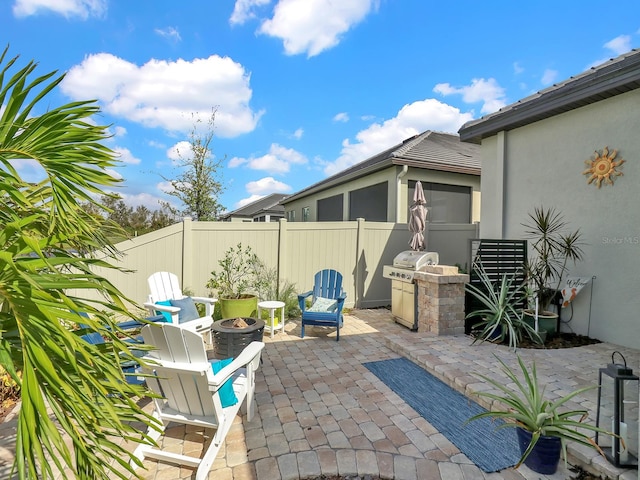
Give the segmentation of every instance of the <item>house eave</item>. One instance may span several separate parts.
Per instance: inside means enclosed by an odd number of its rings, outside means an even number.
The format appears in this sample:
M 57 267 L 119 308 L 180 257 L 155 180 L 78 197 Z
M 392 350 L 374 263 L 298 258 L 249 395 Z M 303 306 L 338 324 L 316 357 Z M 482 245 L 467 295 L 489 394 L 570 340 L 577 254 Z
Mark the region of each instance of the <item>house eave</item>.
M 478 144 L 485 138 L 493 136 L 500 132 L 514 129 L 630 91 L 640 87 L 640 51 L 633 52 L 588 71 L 561 84 L 549 88 L 480 119 L 468 122 L 458 131 L 461 141 Z

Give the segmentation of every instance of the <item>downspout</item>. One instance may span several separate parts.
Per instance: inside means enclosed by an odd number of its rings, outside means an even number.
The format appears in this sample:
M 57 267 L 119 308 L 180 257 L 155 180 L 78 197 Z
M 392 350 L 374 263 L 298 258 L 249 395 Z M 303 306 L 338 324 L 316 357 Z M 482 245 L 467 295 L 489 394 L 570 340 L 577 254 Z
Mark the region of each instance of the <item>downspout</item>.
M 402 210 L 401 209 L 401 195 L 400 197 L 401 190 L 402 178 L 407 174 L 408 170 L 408 165 L 403 165 L 402 170 L 397 176 L 396 185 L 396 214 L 395 223 L 399 223 L 401 215 Z

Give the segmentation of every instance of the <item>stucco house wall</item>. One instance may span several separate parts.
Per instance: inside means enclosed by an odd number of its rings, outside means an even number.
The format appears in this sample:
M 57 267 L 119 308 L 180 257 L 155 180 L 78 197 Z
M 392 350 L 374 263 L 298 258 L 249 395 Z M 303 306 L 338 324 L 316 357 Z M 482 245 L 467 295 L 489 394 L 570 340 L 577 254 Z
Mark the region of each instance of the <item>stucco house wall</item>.
M 416 181 L 421 180 L 427 196 L 427 208 L 434 208 L 434 220 L 440 223 L 472 223 L 480 221 L 480 178 L 481 168 L 478 145 L 461 142 L 458 135 L 428 130 L 410 138 L 338 173 L 290 196 L 281 202 L 285 210 L 285 217 L 291 222 L 316 221 L 320 218 L 345 221 L 356 219 L 349 216 L 363 217 L 367 220 L 406 223 L 408 219 L 408 209 L 413 200 L 410 196 Z M 342 210 L 340 219 L 336 209 L 331 210 L 332 201 L 323 202 L 323 208 L 327 208 L 329 215 L 318 215 L 318 201 L 338 196 L 342 196 Z M 386 199 L 381 199 L 383 188 L 362 189 L 378 185 L 386 183 Z M 355 205 L 350 205 L 350 193 L 355 191 Z M 456 187 L 469 187 L 465 192 Z M 450 186 L 455 188 L 440 187 L 435 184 Z M 425 182 L 434 184 L 432 190 Z M 462 203 L 468 200 L 468 207 Z M 430 197 L 434 204 L 430 206 Z
M 387 222 L 406 223 L 408 219 L 408 206 L 413 200 L 408 198 L 408 182 L 412 180 L 470 187 L 472 191 L 472 223 L 480 221 L 480 180 L 479 176 L 429 170 L 409 167 L 407 173 L 398 180 L 398 176 L 402 171 L 402 166 L 392 166 L 392 167 L 363 176 L 292 201 L 285 206 L 285 213 L 295 210 L 295 221 L 301 221 L 302 210 L 305 206 L 309 208 L 309 221 L 317 221 L 317 201 L 340 194 L 343 194 L 343 220 L 349 220 L 349 192 L 387 181 L 388 189 Z
M 575 230 L 578 226 L 583 233 L 585 260 L 569 269 L 569 275 L 595 277 L 578 295 L 571 307 L 562 309 L 561 316 L 566 323 L 561 329 L 587 335 L 604 341 L 640 349 L 640 298 L 638 294 L 640 265 L 640 210 L 635 206 L 639 200 L 640 154 L 640 90 L 633 90 L 508 131 L 502 131 L 483 139 L 481 144 L 483 205 L 480 226 L 480 238 L 525 238 L 523 225 L 535 206 L 556 207 Z M 596 150 L 600 152 L 606 147 L 619 150 L 618 157 L 626 160 L 621 169 L 625 176 L 617 177 L 613 186 L 603 184 L 599 190 L 594 184 L 588 185 L 584 174 L 585 161 L 590 159 Z

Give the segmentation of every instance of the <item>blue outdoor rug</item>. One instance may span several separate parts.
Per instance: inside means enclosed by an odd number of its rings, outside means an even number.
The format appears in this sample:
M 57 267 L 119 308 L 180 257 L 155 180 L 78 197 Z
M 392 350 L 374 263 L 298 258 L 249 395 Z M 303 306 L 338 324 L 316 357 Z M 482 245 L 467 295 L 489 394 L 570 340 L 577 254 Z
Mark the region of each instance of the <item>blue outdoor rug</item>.
M 431 424 L 482 470 L 489 473 L 501 470 L 515 465 L 520 457 L 516 432 L 514 428 L 495 429 L 502 421 L 485 418 L 465 424 L 470 417 L 487 410 L 450 387 L 414 363 L 404 358 L 386 360 L 364 363 L 366 367 Z

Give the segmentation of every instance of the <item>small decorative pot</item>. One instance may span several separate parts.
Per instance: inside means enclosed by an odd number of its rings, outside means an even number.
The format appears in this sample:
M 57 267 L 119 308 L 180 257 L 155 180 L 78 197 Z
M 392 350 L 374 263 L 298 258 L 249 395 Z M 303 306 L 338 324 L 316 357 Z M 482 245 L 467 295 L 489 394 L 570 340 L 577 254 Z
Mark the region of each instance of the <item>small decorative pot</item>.
M 552 474 L 556 472 L 560 457 L 561 451 L 561 440 L 557 437 L 541 436 L 533 449 L 523 463 L 532 470 L 538 473 L 545 474 Z M 530 443 L 533 435 L 530 431 L 517 427 L 517 435 L 521 454 L 524 454 Z

